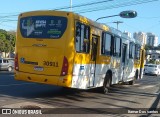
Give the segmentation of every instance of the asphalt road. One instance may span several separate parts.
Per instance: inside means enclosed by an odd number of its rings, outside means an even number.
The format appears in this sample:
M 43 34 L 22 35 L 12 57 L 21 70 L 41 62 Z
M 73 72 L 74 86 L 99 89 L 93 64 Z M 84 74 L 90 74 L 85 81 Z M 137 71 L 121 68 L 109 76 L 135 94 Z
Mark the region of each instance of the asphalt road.
M 126 114 L 135 110 L 142 110 L 144 113 L 147 110 L 152 110 L 155 108 L 160 107 L 159 100 L 160 96 L 158 97 L 160 90 L 160 76 L 156 77 L 157 76 L 147 76 L 145 75 L 143 79 L 135 82 L 137 83 L 133 86 L 127 85 L 114 85 L 112 88 L 110 93 L 106 95 L 102 94 L 99 89 L 84 90 L 66 89 L 50 85 L 39 84 L 19 81 L 14 80 L 14 75 L 11 73 L 3 71 L 4 72 L 0 72 L 0 108 L 19 108 L 23 109 L 28 107 L 35 108 L 47 108 L 42 113 L 50 113 L 54 114 L 67 113 L 72 114 L 76 113 L 91 114 L 99 114 L 103 115 L 114 112 L 118 112 L 117 116 L 137 116 L 137 115 L 141 116 L 145 115 L 146 116 L 151 115 L 160 116 L 160 109 L 158 114 L 151 114 L 145 113 L 133 114 Z

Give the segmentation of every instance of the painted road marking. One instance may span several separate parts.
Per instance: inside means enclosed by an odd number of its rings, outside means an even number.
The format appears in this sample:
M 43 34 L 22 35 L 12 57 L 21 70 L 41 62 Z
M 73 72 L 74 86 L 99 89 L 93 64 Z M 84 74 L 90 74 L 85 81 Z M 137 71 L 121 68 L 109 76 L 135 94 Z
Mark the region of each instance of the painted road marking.
M 34 102 L 30 102 L 28 101 L 26 102 L 16 103 L 2 106 L 2 108 L 20 108 L 31 105 L 40 107 L 41 108 L 55 108 L 55 106 L 50 106 L 46 104 L 42 104 Z
M 25 85 L 32 84 L 36 84 L 34 83 L 22 83 L 20 84 L 14 84 L 4 85 L 0 85 L 0 87 L 4 87 L 15 86 Z
M 148 86 L 139 87 L 139 89 L 141 89 L 152 88 L 156 86 L 154 85 L 146 85 Z

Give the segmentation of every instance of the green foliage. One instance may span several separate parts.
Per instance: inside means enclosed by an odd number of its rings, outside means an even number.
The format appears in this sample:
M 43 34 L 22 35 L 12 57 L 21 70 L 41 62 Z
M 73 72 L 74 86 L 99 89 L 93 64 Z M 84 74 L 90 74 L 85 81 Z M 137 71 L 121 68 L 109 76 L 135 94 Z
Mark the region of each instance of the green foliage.
M 6 53 L 10 52 L 14 52 L 15 47 L 15 43 L 16 37 L 15 35 L 17 34 L 13 31 L 8 31 L 8 32 L 2 29 L 0 29 L 0 52 L 5 52 Z
M 155 64 L 156 61 L 152 59 L 149 61 L 149 63 L 154 64 Z
M 160 64 L 160 61 L 156 61 L 156 64 Z
M 154 50 L 160 50 L 160 46 L 156 47 L 155 46 Z
M 160 61 L 157 61 L 153 59 L 152 59 L 147 63 L 156 64 L 160 64 Z
M 154 48 L 152 46 L 146 45 L 145 46 L 145 50 L 152 50 Z
M 160 50 L 160 46 L 155 47 L 147 45 L 145 45 L 145 50 Z

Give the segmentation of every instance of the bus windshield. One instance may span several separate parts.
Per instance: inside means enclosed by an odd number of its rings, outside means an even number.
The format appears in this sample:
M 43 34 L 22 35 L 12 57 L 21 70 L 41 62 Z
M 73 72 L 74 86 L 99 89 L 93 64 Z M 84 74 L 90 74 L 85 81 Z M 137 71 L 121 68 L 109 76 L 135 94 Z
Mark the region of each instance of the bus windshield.
M 67 26 L 67 19 L 66 17 L 52 16 L 30 16 L 28 17 L 24 17 L 20 19 L 20 29 L 21 35 L 25 38 L 39 38 L 56 39 L 61 38 L 61 37 L 65 31 Z

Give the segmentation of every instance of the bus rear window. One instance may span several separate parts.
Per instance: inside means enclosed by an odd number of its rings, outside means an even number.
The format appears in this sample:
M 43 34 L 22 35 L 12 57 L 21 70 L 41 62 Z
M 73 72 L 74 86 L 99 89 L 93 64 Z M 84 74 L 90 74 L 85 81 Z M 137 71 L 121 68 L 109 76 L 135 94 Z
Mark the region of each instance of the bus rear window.
M 43 38 L 56 39 L 61 38 L 66 29 L 67 25 L 67 19 L 66 17 L 52 16 L 32 16 L 28 17 L 25 17 L 20 19 L 20 31 L 23 37 L 26 38 Z

